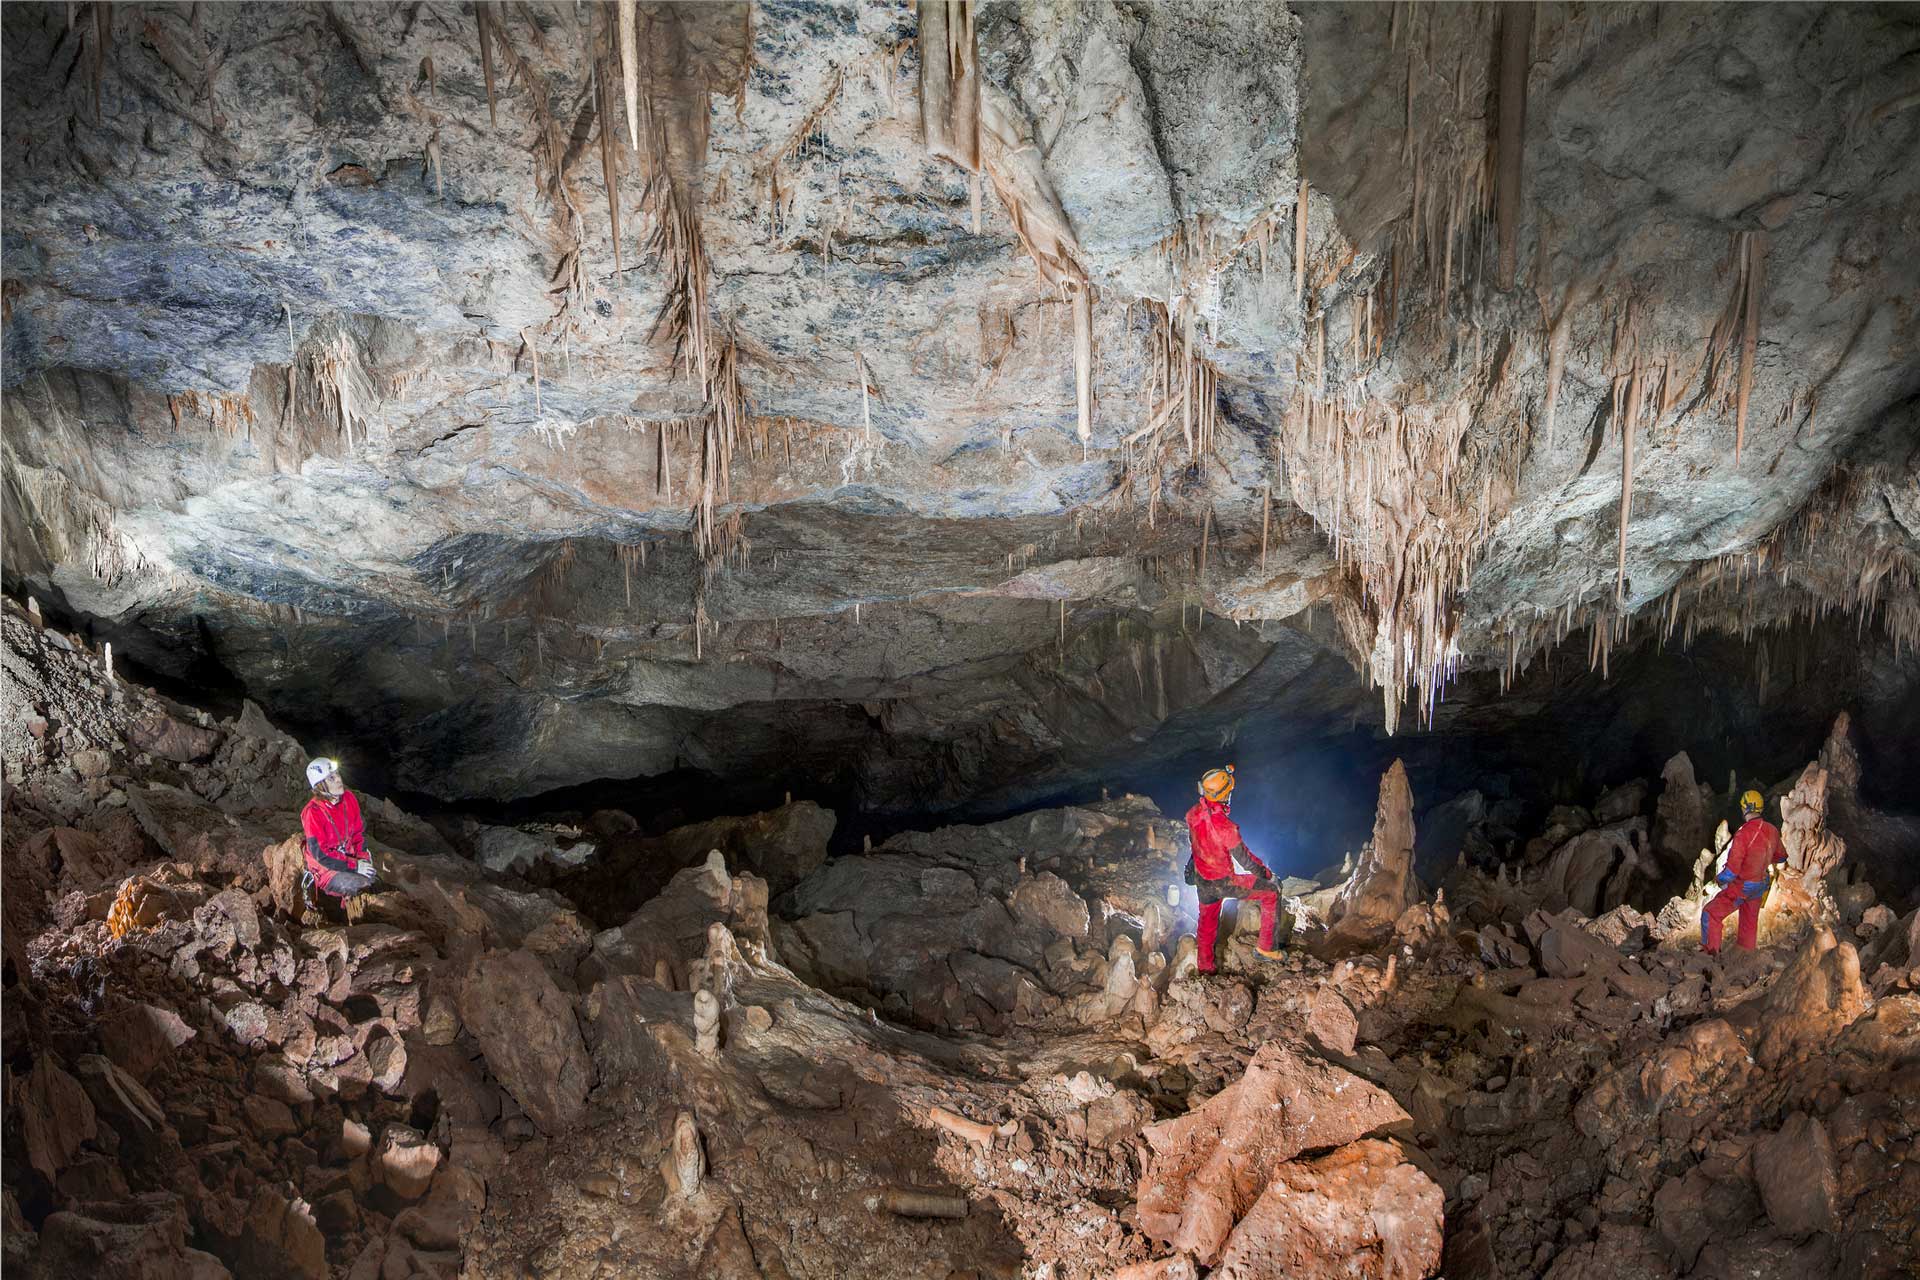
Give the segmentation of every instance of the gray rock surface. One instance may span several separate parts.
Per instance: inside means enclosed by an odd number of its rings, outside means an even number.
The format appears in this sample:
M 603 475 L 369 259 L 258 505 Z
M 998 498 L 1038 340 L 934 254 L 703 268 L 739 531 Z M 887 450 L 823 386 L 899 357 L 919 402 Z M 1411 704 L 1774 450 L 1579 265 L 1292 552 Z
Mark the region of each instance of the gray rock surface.
M 705 120 L 705 154 L 670 157 L 699 195 L 710 323 L 736 342 L 750 405 L 717 514 L 724 549 L 701 559 L 689 539 L 703 395 L 652 323 L 670 294 L 634 154 L 620 148 L 618 267 L 587 57 L 604 12 L 516 5 L 497 24 L 498 109 L 487 105 L 473 20 L 434 7 L 221 6 L 118 14 L 108 42 L 47 5 L 5 12 L 6 584 L 109 631 L 120 653 L 175 676 L 224 670 L 280 720 L 353 745 L 349 763 L 437 797 L 521 797 L 577 782 L 691 770 L 829 775 L 876 809 L 1006 808 L 1100 778 L 1119 761 L 1170 761 L 1261 713 L 1302 733 L 1398 718 L 1351 679 L 1358 662 L 1397 694 L 1409 678 L 1378 591 L 1396 548 L 1427 538 L 1461 563 L 1410 566 L 1406 586 L 1441 599 L 1460 667 L 1490 669 L 1547 642 L 1552 620 L 1667 607 L 1730 630 L 1828 605 L 1867 610 L 1913 580 L 1916 546 L 1911 205 L 1920 186 L 1920 117 L 1906 103 L 1913 16 L 1899 7 L 1783 5 L 1634 12 L 1555 10 L 1541 20 L 1530 70 L 1515 288 L 1494 287 L 1494 231 L 1466 193 L 1487 191 L 1489 10 L 1182 3 L 1149 6 L 1017 4 L 982 11 L 978 60 L 1064 210 L 1092 289 L 1093 430 L 1078 442 L 1070 302 L 1038 276 L 991 182 L 975 230 L 968 174 L 928 155 L 919 138 L 914 10 L 865 4 L 671 10 L 710 57 L 713 93 L 674 103 Z M 1340 510 L 1297 486 L 1376 445 L 1286 442 L 1301 398 L 1376 402 L 1418 422 L 1470 407 L 1454 503 L 1410 480 L 1393 537 L 1342 533 Z M 1218 376 L 1217 422 L 1204 457 L 1129 441 L 1151 420 L 1161 306 Z M 1743 446 L 1733 457 L 1735 357 L 1693 376 L 1736 287 L 1738 236 L 1769 240 Z M 1637 366 L 1673 399 L 1639 428 L 1623 582 L 1614 569 L 1623 455 L 1613 405 Z M 1770 545 L 1763 588 L 1728 598 L 1720 563 L 1811 511 L 1824 534 Z M 1920 617 L 1911 600 L 1872 616 L 1896 634 Z M 1299 179 L 1307 179 L 1305 261 L 1293 254 Z M 1860 597 L 1864 561 L 1899 566 Z M 1549 349 L 1565 354 L 1549 426 Z

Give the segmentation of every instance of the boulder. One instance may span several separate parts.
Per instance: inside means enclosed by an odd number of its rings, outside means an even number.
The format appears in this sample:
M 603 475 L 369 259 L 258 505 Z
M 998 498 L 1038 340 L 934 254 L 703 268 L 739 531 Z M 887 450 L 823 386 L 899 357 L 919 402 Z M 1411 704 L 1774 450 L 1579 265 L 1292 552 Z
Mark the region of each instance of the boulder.
M 1616 823 L 1642 814 L 1650 788 L 1646 779 L 1634 779 L 1604 793 L 1593 809 L 1594 821 L 1603 824 Z
M 151 1072 L 168 1060 L 197 1033 L 171 1010 L 132 1001 L 117 1002 L 98 1025 L 104 1054 L 135 1079 L 144 1082 Z
M 1299 1056 L 1271 1041 L 1261 1047 L 1240 1078 L 1185 1115 L 1143 1129 L 1152 1156 L 1136 1191 L 1139 1227 L 1152 1238 L 1194 1255 L 1203 1265 L 1217 1265 L 1240 1223 L 1278 1180 L 1288 1189 L 1321 1182 L 1320 1171 L 1310 1167 L 1282 1170 L 1302 1152 L 1342 1147 L 1378 1130 L 1408 1120 L 1407 1114 L 1381 1089 L 1332 1064 Z M 1437 1187 L 1420 1175 L 1398 1189 L 1408 1195 L 1408 1217 L 1431 1227 L 1433 1262 L 1438 1262 L 1441 1198 Z M 1374 1172 L 1336 1183 L 1371 1206 L 1388 1166 L 1400 1163 L 1383 1152 L 1368 1151 L 1358 1160 Z M 1329 1254 L 1327 1266 L 1359 1264 L 1363 1255 Z M 1263 1213 L 1281 1225 L 1285 1213 L 1271 1204 Z M 1359 1214 L 1368 1211 L 1356 1203 L 1344 1206 Z M 1433 1188 L 1428 1197 L 1419 1184 Z
M 1009 909 L 1020 925 L 1080 940 L 1088 937 L 1090 917 L 1088 905 L 1064 880 L 1050 872 L 1041 872 L 1023 879 L 1015 889 L 1008 902 Z
M 1419 898 L 1413 870 L 1414 836 L 1411 792 L 1403 762 L 1396 760 L 1381 780 L 1372 839 L 1364 846 L 1352 876 L 1340 890 L 1329 911 L 1327 932 L 1317 941 L 1317 949 L 1330 956 L 1377 948 L 1393 938 L 1395 922 Z
M 231 1274 L 214 1257 L 186 1247 L 189 1220 L 180 1196 L 156 1192 L 107 1203 L 88 1203 L 76 1209 L 52 1213 L 42 1224 L 30 1267 L 24 1272 L 32 1280 L 65 1280 L 82 1275 L 92 1280 L 218 1280 Z
M 1778 1131 L 1756 1141 L 1752 1152 L 1753 1176 L 1769 1218 L 1782 1234 L 1797 1237 L 1835 1229 L 1838 1198 L 1838 1182 L 1834 1150 L 1826 1129 L 1819 1119 L 1799 1111 L 1790 1116 Z
M 217 730 L 187 725 L 164 713 L 156 712 L 135 722 L 127 731 L 127 741 L 135 748 L 177 763 L 189 763 L 199 761 L 211 756 L 220 744 L 222 734 Z
M 1314 998 L 1306 1021 L 1306 1032 L 1318 1046 L 1344 1058 L 1353 1054 L 1358 1032 L 1358 1020 L 1347 1002 L 1332 986 L 1321 986 Z
M 373 1169 L 380 1183 L 404 1200 L 415 1200 L 425 1195 L 441 1163 L 441 1149 L 417 1130 L 405 1125 L 388 1124 L 382 1132 L 379 1145 L 372 1155 Z
M 96 1132 L 96 1111 L 86 1089 L 51 1056 L 41 1057 L 27 1078 L 20 1102 L 21 1124 L 27 1162 L 50 1182 L 79 1149 L 82 1142 L 93 1138 Z
M 1818 928 L 1760 1000 L 1748 1002 L 1735 1012 L 1742 1025 L 1752 1027 L 1756 1038 L 1754 1055 L 1763 1067 L 1772 1069 L 1797 1056 L 1821 1049 L 1865 1010 L 1871 1000 L 1862 982 L 1859 955 L 1851 944 L 1837 941 L 1830 928 Z
M 1645 820 L 1635 816 L 1617 824 L 1596 828 L 1573 837 L 1553 852 L 1543 878 L 1542 905 L 1552 912 L 1570 907 L 1586 916 L 1598 916 L 1625 901 L 1635 881 L 1655 879 L 1658 870 L 1647 854 Z
M 479 1044 L 490 1070 L 539 1128 L 549 1134 L 561 1133 L 582 1115 L 594 1073 L 569 998 L 561 992 L 537 957 L 528 951 L 488 952 L 473 964 L 462 985 L 459 1003 L 461 1021 Z
M 1279 1164 L 1267 1186 L 1229 1236 L 1214 1274 L 1239 1280 L 1396 1280 L 1433 1274 L 1442 1259 L 1444 1193 L 1438 1185 L 1407 1158 L 1398 1143 L 1370 1139 L 1354 1142 L 1324 1156 Z

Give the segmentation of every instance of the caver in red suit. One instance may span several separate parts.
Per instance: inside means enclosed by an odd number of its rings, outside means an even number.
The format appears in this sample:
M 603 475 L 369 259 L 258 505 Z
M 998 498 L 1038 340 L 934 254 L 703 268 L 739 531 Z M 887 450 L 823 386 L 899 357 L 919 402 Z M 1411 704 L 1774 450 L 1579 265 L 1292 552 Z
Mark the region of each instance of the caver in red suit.
M 1188 882 L 1195 884 L 1200 904 L 1197 943 L 1197 966 L 1203 975 L 1215 972 L 1215 944 L 1222 901 L 1231 897 L 1259 903 L 1261 914 L 1259 950 L 1263 956 L 1274 958 L 1278 891 L 1268 868 L 1247 850 L 1238 827 L 1229 816 L 1234 778 L 1230 767 L 1211 771 L 1200 781 L 1201 799 L 1186 813 L 1192 851 L 1187 873 Z
M 1760 816 L 1763 801 L 1757 792 L 1748 791 L 1742 800 L 1743 812 L 1747 819 L 1733 838 L 1726 866 L 1716 880 L 1725 887 L 1703 908 L 1701 920 L 1704 951 L 1717 956 L 1721 948 L 1722 926 L 1726 916 L 1739 911 L 1737 941 L 1740 948 L 1751 951 L 1756 948 L 1758 917 L 1768 891 L 1770 868 L 1786 861 L 1786 854 L 1779 830 Z

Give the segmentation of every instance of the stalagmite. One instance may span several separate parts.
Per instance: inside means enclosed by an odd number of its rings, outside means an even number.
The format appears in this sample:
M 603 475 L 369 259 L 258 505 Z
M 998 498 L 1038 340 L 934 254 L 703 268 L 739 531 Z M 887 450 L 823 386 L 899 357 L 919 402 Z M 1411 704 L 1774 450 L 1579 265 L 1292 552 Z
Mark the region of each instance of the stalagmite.
M 114 675 L 114 669 L 112 647 L 110 641 L 102 644 L 102 658 L 105 678 L 111 683 Z
M 691 1112 L 681 1111 L 676 1118 L 669 1155 L 669 1172 L 678 1194 L 683 1197 L 690 1197 L 698 1192 L 705 1175 L 706 1163 L 700 1134 Z
M 28 596 L 26 608 L 29 622 L 35 629 L 44 629 L 44 621 L 37 598 Z
M 711 991 L 702 988 L 695 991 L 693 1001 L 693 1019 L 696 1047 L 700 1053 L 711 1056 L 718 1052 L 719 1040 L 720 1003 Z

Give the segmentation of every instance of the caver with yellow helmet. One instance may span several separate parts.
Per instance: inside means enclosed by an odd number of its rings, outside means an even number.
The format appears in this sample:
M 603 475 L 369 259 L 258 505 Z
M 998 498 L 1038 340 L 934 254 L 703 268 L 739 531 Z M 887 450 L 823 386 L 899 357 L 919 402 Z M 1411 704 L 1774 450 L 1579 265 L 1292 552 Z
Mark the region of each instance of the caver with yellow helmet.
M 1723 919 L 1737 910 L 1739 914 L 1738 945 L 1748 951 L 1756 949 L 1758 916 L 1767 896 L 1771 868 L 1786 862 L 1786 852 L 1779 830 L 1761 816 L 1766 802 L 1760 792 L 1750 789 L 1741 796 L 1740 804 L 1744 822 L 1732 840 L 1725 868 L 1716 879 L 1723 889 L 1704 908 L 1701 915 L 1703 949 L 1709 954 L 1719 954 Z
M 374 867 L 365 848 L 364 826 L 357 797 L 345 788 L 335 760 L 320 756 L 309 763 L 305 773 L 313 795 L 302 811 L 307 884 L 343 901 L 369 889 L 375 883 Z
M 1203 975 L 1215 972 L 1214 949 L 1222 901 L 1230 897 L 1257 902 L 1262 910 L 1258 954 L 1271 960 L 1281 954 L 1275 946 L 1278 889 L 1267 866 L 1247 849 L 1237 824 L 1228 816 L 1236 780 L 1232 764 L 1206 772 L 1199 782 L 1200 799 L 1186 815 L 1193 850 L 1186 869 L 1187 882 L 1196 886 L 1199 899 L 1197 966 Z

